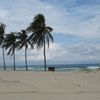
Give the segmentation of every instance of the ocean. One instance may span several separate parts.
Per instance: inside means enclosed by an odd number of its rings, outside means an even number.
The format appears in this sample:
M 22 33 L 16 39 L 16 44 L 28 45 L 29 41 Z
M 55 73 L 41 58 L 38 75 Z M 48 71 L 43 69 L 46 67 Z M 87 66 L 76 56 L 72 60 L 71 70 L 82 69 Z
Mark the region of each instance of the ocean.
M 47 65 L 47 70 L 49 66 L 50 67 L 55 67 L 55 70 L 58 71 L 69 71 L 74 70 L 87 69 L 95 69 L 100 68 L 100 64 L 57 64 L 59 65 L 56 64 L 54 65 Z M 28 69 L 34 71 L 44 71 L 44 69 L 43 65 L 28 65 Z M 25 65 L 16 65 L 16 70 L 25 70 Z M 13 70 L 13 66 L 11 65 L 5 67 L 7 67 L 7 70 Z M 3 70 L 3 66 L 0 66 L 0 70 Z

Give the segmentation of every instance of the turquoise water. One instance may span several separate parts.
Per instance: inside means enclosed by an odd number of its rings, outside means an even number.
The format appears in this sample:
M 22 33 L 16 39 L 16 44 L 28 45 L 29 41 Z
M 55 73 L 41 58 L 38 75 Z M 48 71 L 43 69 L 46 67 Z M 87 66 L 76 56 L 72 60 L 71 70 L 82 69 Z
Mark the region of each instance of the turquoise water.
M 58 65 L 47 65 L 47 69 L 49 67 L 55 67 L 55 70 L 58 71 L 70 71 L 72 70 L 85 69 L 83 68 L 88 69 L 93 69 L 100 68 L 100 64 L 60 64 Z M 41 65 L 28 65 L 28 69 L 30 70 L 37 71 L 43 71 L 44 69 L 45 68 Z M 25 65 L 16 65 L 16 70 L 25 70 Z M 13 70 L 13 66 L 11 65 L 5 67 L 7 67 L 7 70 Z M 3 66 L 0 66 L 0 70 L 3 70 Z

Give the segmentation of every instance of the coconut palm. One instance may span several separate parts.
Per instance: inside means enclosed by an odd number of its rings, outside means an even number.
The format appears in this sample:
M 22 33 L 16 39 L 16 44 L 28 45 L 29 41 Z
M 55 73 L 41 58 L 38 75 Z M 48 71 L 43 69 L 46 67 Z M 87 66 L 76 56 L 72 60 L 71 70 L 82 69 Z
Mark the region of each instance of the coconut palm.
M 28 36 L 26 30 L 22 30 L 22 31 L 18 33 L 18 39 L 17 43 L 19 46 L 18 50 L 19 48 L 19 50 L 23 48 L 24 46 L 25 48 L 25 61 L 26 71 L 28 71 L 27 60 L 27 50 L 29 45 L 31 45 L 32 46 L 28 38 Z
M 11 32 L 11 34 L 6 34 L 6 39 L 5 37 L 3 47 L 7 50 L 8 50 L 7 56 L 8 55 L 9 55 L 13 56 L 14 66 L 14 70 L 16 70 L 15 63 L 15 50 L 18 46 L 16 42 L 16 33 L 15 32 Z
M 4 38 L 5 30 L 5 25 L 2 23 L 0 23 L 0 45 L 2 48 L 3 58 L 4 70 L 6 70 L 5 59 L 5 55 L 4 48 L 2 46 L 4 42 Z
M 46 72 L 46 42 L 49 48 L 49 42 L 52 41 L 53 43 L 53 35 L 52 37 L 51 33 L 53 30 L 51 27 L 47 26 L 46 27 L 45 19 L 44 15 L 40 14 L 38 14 L 34 17 L 33 21 L 27 29 L 28 32 L 32 32 L 32 33 L 29 37 L 30 40 L 32 44 L 36 44 L 37 48 L 39 48 L 43 47 L 44 57 L 44 66 Z

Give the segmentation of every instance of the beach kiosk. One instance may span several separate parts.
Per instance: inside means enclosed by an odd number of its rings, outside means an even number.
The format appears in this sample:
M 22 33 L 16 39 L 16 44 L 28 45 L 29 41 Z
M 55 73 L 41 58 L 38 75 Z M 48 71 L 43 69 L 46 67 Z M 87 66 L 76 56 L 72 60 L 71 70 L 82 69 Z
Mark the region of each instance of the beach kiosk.
M 55 67 L 48 67 L 48 71 L 55 71 Z

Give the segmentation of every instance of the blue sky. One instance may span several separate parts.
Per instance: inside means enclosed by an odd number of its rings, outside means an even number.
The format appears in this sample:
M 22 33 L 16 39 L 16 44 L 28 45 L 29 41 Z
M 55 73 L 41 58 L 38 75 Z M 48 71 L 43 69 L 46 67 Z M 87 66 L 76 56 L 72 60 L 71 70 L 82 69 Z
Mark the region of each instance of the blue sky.
M 50 45 L 50 49 L 47 49 L 47 58 L 48 64 L 57 64 L 62 63 L 60 64 L 85 63 L 99 63 L 100 61 L 100 0 L 0 0 L 0 22 L 2 22 L 6 24 L 6 33 L 13 31 L 15 32 L 20 30 L 26 28 L 33 19 L 36 14 L 41 13 L 46 17 L 46 24 L 54 28 L 54 30 L 52 34 L 54 37 L 54 43 Z M 31 64 L 42 64 L 43 58 L 43 54 L 42 49 L 38 51 L 36 49 L 32 50 L 28 49 L 28 63 Z M 22 50 L 17 52 L 16 56 L 16 60 L 17 64 L 24 64 L 24 49 Z M 9 64 L 13 64 L 12 59 L 12 57 L 6 56 L 6 63 Z M 2 53 L 0 49 L 0 55 L 2 58 Z M 0 63 L 1 64 L 2 64 L 2 60 L 1 58 Z

